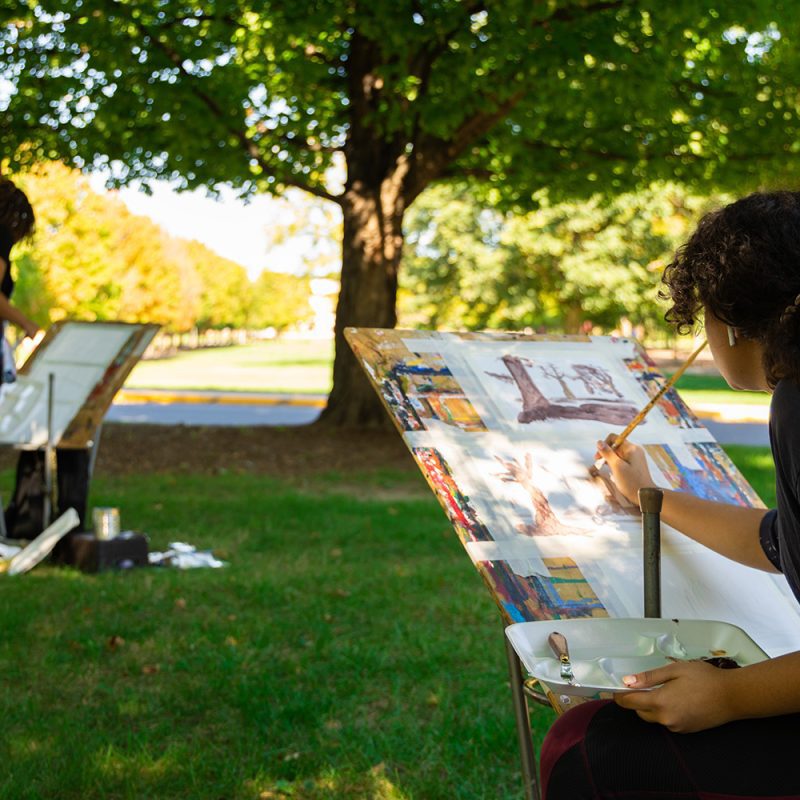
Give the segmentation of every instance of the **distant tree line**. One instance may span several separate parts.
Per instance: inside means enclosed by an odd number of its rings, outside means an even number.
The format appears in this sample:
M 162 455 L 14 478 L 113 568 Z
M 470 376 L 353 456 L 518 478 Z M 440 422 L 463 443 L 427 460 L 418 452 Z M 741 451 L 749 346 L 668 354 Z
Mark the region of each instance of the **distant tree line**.
M 228 328 L 256 330 L 270 328 L 280 331 L 311 318 L 309 278 L 265 270 L 253 281 L 243 266 L 224 258 L 197 241 L 189 241 L 170 236 L 149 218 L 132 214 L 120 199 L 93 191 L 83 175 L 53 161 L 17 178 L 35 208 L 38 224 L 34 238 L 15 250 L 15 302 L 43 327 L 62 318 L 160 323 L 167 332 L 205 331 Z

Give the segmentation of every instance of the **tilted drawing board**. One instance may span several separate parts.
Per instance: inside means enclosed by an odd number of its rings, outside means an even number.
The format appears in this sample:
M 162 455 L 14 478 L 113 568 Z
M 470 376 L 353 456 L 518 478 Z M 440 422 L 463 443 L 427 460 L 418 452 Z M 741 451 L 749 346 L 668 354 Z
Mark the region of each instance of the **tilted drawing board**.
M 158 330 L 158 325 L 109 322 L 89 322 L 65 321 L 54 324 L 20 370 L 16 383 L 4 387 L 0 403 L 0 442 L 35 447 L 43 446 L 47 440 L 48 393 L 49 375 L 54 375 L 52 443 L 64 448 L 81 448 L 89 446 L 112 400 Z
M 621 430 L 661 387 L 664 380 L 642 347 L 626 338 L 413 331 L 351 328 L 345 332 L 348 340 L 508 622 L 587 617 L 642 617 L 643 611 L 641 521 L 638 510 L 617 492 L 605 466 L 599 478 L 589 476 L 598 440 Z M 721 620 L 741 626 L 771 655 L 800 649 L 800 613 L 784 579 L 731 562 L 664 525 L 662 536 L 662 615 L 668 618 Z M 653 478 L 661 487 L 691 492 L 705 498 L 744 506 L 763 507 L 762 502 L 723 450 L 674 390 L 669 390 L 629 438 L 645 448 Z

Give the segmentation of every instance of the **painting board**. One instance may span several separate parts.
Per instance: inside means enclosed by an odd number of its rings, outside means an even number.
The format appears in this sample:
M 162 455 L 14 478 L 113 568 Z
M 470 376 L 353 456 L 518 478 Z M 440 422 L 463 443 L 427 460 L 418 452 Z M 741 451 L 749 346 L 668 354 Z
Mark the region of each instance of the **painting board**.
M 65 321 L 55 323 L 19 371 L 17 382 L 5 387 L 0 402 L 0 441 L 27 447 L 41 447 L 47 442 L 48 391 L 49 375 L 54 375 L 53 422 L 53 444 L 66 448 L 81 448 L 90 446 L 98 428 L 114 397 L 160 327 L 152 324 Z
M 615 490 L 606 472 L 596 479 L 588 474 L 598 440 L 619 432 L 665 381 L 640 345 L 626 338 L 350 329 L 345 335 L 508 622 L 608 616 L 639 617 L 643 612 L 641 525 L 640 512 Z M 662 609 L 665 616 L 689 619 L 715 619 L 740 625 L 771 655 L 800 649 L 800 613 L 784 579 L 729 561 L 663 525 Z M 724 451 L 673 389 L 667 393 L 629 439 L 644 447 L 655 482 L 664 488 L 689 491 L 708 499 L 758 508 L 764 505 Z

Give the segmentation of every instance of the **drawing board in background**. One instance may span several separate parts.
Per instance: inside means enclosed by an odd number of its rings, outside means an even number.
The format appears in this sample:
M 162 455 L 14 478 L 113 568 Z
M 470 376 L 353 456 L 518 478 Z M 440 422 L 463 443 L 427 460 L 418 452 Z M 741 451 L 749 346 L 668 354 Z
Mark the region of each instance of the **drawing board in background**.
M 622 430 L 665 381 L 639 344 L 625 338 L 350 329 L 345 334 L 456 530 L 469 555 L 509 622 L 600 616 L 642 617 L 643 611 L 641 525 L 640 513 L 616 490 L 605 469 L 597 479 L 589 475 L 597 441 Z M 771 655 L 800 648 L 800 611 L 784 579 L 730 562 L 664 525 L 662 541 L 662 608 L 665 618 L 714 619 L 740 625 Z M 764 505 L 720 446 L 672 388 L 629 437 L 645 449 L 653 478 L 662 488 L 689 491 L 710 500 L 756 507 Z
M 89 446 L 114 397 L 158 330 L 158 325 L 109 322 L 83 322 L 67 321 L 54 324 L 19 371 L 17 382 L 5 387 L 0 402 L 0 442 L 39 448 L 47 443 L 48 390 L 49 376 L 54 375 L 52 443 L 61 447 L 80 448 Z

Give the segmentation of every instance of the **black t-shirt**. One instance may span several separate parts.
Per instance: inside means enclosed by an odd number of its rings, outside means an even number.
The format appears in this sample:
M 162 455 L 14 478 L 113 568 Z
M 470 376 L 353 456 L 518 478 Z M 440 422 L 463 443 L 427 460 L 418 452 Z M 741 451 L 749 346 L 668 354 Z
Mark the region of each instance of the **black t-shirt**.
M 14 284 L 11 274 L 10 252 L 14 242 L 13 238 L 10 232 L 4 225 L 0 225 L 0 257 L 5 263 L 5 268 L 0 286 L 0 292 L 10 299 L 13 290 Z
M 776 469 L 777 508 L 769 511 L 762 520 L 760 528 L 760 540 L 765 553 L 774 566 L 783 573 L 796 597 L 800 601 L 800 423 L 800 386 L 792 380 L 783 379 L 778 382 L 771 399 L 769 428 L 771 447 Z

